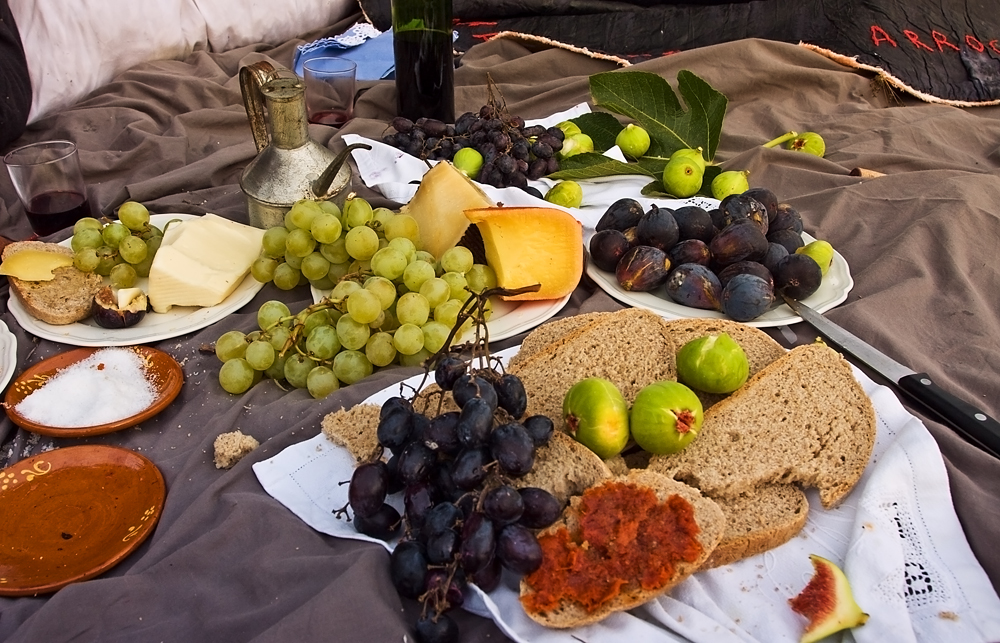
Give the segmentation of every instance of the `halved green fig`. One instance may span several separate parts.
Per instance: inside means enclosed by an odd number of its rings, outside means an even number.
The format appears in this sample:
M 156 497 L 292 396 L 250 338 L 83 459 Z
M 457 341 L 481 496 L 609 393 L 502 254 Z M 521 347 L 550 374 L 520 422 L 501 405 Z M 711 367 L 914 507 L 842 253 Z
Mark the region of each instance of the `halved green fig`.
M 799 595 L 789 600 L 792 610 L 810 620 L 799 643 L 813 643 L 842 630 L 862 625 L 870 618 L 856 603 L 847 577 L 835 563 L 817 555 L 810 555 L 814 570 L 814 575 Z

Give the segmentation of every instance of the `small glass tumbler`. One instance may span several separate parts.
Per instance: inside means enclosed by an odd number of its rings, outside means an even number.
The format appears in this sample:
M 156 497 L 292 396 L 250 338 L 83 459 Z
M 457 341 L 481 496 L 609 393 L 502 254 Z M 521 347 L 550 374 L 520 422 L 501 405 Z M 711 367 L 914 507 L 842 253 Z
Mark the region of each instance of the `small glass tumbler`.
M 91 215 L 76 145 L 69 140 L 54 140 L 34 143 L 16 149 L 5 155 L 4 161 L 16 191 L 24 207 L 27 218 L 35 234 L 41 237 L 47 236 L 72 225 L 81 218 Z
M 333 57 L 319 57 L 306 60 L 303 64 L 303 72 L 305 87 L 305 96 L 308 119 L 310 123 L 339 127 L 351 120 L 353 114 L 357 67 L 355 62 L 343 58 Z

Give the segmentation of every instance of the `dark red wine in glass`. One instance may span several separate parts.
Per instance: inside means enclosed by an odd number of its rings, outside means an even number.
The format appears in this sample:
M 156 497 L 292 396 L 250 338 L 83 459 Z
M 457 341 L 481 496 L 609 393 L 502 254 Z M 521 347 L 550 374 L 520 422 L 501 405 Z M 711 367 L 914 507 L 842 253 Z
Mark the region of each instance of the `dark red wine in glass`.
M 28 220 L 36 234 L 43 237 L 51 234 L 73 225 L 79 219 L 91 215 L 89 203 L 85 195 L 70 191 L 52 191 L 39 194 L 33 197 L 26 208 L 26 212 Z
M 313 113 L 309 118 L 310 123 L 339 127 L 348 122 L 352 116 L 349 112 L 342 110 L 321 110 Z

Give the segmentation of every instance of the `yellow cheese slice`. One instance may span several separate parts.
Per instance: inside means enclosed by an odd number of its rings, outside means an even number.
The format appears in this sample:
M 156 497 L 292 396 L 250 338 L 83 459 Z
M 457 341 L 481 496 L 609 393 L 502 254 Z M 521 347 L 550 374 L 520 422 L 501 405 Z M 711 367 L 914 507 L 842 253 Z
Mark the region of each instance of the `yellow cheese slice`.
M 13 254 L 0 264 L 0 274 L 15 277 L 24 281 L 51 281 L 54 277 L 54 270 L 61 267 L 73 265 L 73 257 L 69 255 L 30 249 L 24 249 Z

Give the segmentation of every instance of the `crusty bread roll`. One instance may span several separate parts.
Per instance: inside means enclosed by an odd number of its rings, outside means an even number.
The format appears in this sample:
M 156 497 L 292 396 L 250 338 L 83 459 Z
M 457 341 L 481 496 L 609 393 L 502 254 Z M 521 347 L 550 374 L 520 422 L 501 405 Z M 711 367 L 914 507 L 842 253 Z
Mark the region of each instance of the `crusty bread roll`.
M 95 273 L 85 273 L 71 265 L 60 267 L 53 271 L 54 279 L 47 281 L 25 281 L 13 276 L 9 276 L 10 289 L 22 304 L 28 313 L 41 321 L 55 325 L 64 325 L 83 320 L 90 316 L 94 297 L 103 285 L 103 278 Z M 72 257 L 74 253 L 71 248 L 57 244 L 37 241 L 13 242 L 5 247 L 2 254 L 4 260 L 22 250 L 30 249 L 62 254 Z

